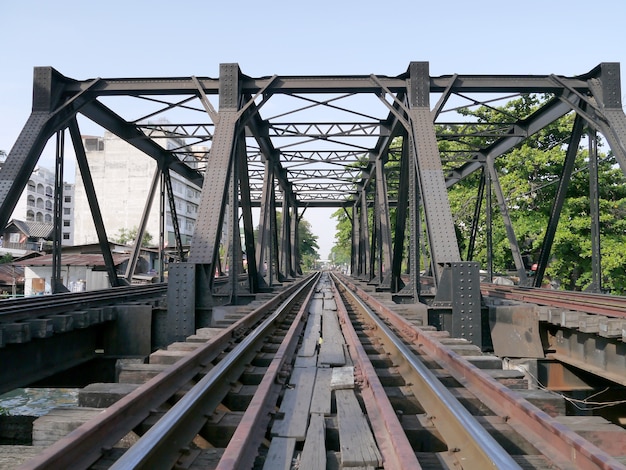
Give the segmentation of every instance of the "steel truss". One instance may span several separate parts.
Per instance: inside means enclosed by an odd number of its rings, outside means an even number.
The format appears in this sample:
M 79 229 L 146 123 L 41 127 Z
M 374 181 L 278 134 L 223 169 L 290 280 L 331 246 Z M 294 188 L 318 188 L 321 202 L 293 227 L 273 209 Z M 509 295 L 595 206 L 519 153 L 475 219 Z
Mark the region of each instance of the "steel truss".
M 476 342 L 481 334 L 477 283 L 478 264 L 461 258 L 446 189 L 480 171 L 481 175 L 475 214 L 479 216 L 486 186 L 493 188 L 520 278 L 525 279 L 525 267 L 498 178 L 496 160 L 550 123 L 571 112 L 577 114 L 558 194 L 550 217 L 535 283 L 540 283 L 546 266 L 582 128 L 587 125 L 604 136 L 623 171 L 626 172 L 626 117 L 622 109 L 619 63 L 603 63 L 584 75 L 574 77 L 513 75 L 503 76 L 454 75 L 430 77 L 428 62 L 414 62 L 399 76 L 278 76 L 253 78 L 243 74 L 237 64 L 222 64 L 219 78 L 198 77 L 73 80 L 48 67 L 35 67 L 32 112 L 0 172 L 0 222 L 5 226 L 48 140 L 56 135 L 61 147 L 65 130 L 69 131 L 113 287 L 125 283 L 115 272 L 106 232 L 80 137 L 79 120 L 100 126 L 128 142 L 157 162 L 149 202 L 161 182 L 162 208 L 168 203 L 176 219 L 169 174 L 173 171 L 204 188 L 188 263 L 171 271 L 170 276 L 195 285 L 193 300 L 171 293 L 170 302 L 182 312 L 172 318 L 181 336 L 193 320 L 193 309 L 209 309 L 215 300 L 214 281 L 217 273 L 231 276 L 227 296 L 233 300 L 299 275 L 298 224 L 306 208 L 327 207 L 344 208 L 353 226 L 351 273 L 412 302 L 430 293 L 435 308 L 453 310 L 454 329 Z M 524 94 L 540 94 L 552 97 L 533 114 L 510 114 L 501 122 L 480 122 L 463 111 L 480 107 L 496 110 L 508 100 Z M 420 292 L 419 266 L 424 264 L 435 280 L 432 292 Z M 261 207 L 259 231 L 255 239 L 251 209 Z M 185 257 L 175 222 L 178 257 Z M 174 139 L 180 145 L 165 149 L 163 139 Z M 473 252 L 477 227 L 474 223 L 469 253 Z M 139 227 L 144 226 L 150 206 L 148 201 Z M 63 150 L 58 149 L 57 169 L 62 168 Z M 245 270 L 247 280 L 243 289 L 239 281 Z M 54 215 L 62 214 L 60 198 Z M 409 263 L 409 279 L 401 270 Z M 282 206 L 280 225 L 275 213 Z M 243 243 L 241 247 L 240 220 L 243 225 Z M 220 245 L 227 246 L 226 254 L 220 254 Z

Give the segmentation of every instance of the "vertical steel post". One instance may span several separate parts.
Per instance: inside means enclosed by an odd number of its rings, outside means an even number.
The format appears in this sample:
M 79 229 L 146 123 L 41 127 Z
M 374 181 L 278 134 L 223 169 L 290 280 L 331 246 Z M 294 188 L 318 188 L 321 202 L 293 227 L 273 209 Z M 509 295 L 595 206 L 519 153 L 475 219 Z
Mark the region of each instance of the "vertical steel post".
M 63 284 L 61 272 L 61 266 L 62 230 L 63 196 L 63 179 L 64 157 L 64 130 L 59 130 L 56 134 L 55 182 L 54 185 L 54 206 L 53 229 L 53 247 L 52 266 L 51 293 L 67 292 L 68 290 Z
M 380 287 L 386 289 L 391 289 L 392 253 L 391 228 L 387 180 L 384 168 L 384 162 L 381 157 L 376 160 L 376 200 L 378 216 L 379 230 L 379 271 Z
M 351 236 L 351 275 L 355 277 L 360 277 L 360 256 L 359 252 L 360 228 L 360 220 L 358 212 L 358 203 L 354 202 L 356 203 L 352 207 L 352 216 L 351 223 L 352 227 Z
M 292 278 L 293 276 L 291 261 L 291 253 L 292 249 L 291 242 L 291 209 L 288 194 L 289 194 L 287 188 L 283 188 L 282 210 L 281 241 L 280 245 L 281 249 L 280 253 L 281 261 L 282 273 L 285 278 Z
M 270 248 L 271 254 L 268 263 L 272 273 L 273 278 L 278 283 L 285 281 L 285 277 L 282 274 L 279 246 L 278 227 L 276 205 L 276 191 L 273 183 L 270 189 L 269 213 L 270 225 Z M 274 286 L 274 282 L 270 277 L 270 281 Z
M 418 302 L 420 293 L 420 222 L 420 207 L 419 192 L 416 168 L 414 161 L 414 145 L 408 141 L 406 151 L 406 156 L 408 163 L 407 173 L 408 183 L 409 238 L 408 268 L 410 279 L 409 283 L 400 291 L 401 294 L 414 299 L 414 302 Z M 411 140 L 412 136 L 407 136 L 407 140 Z
M 165 235 L 167 227 L 166 213 L 165 209 L 166 205 L 166 195 L 165 172 L 161 172 L 159 194 L 159 232 L 158 251 L 159 273 L 159 281 L 164 283 L 164 265 Z
M 362 188 L 360 200 L 360 228 L 359 232 L 360 238 L 359 242 L 360 260 L 360 271 L 361 279 L 367 281 L 371 280 L 371 274 L 369 270 L 370 254 L 370 240 L 368 224 L 368 221 L 367 187 Z
M 408 95 L 411 141 L 414 148 L 414 162 L 418 177 L 418 182 L 424 213 L 435 282 L 438 283 L 445 263 L 456 262 L 461 260 L 444 178 L 432 114 L 430 110 L 430 85 L 429 66 L 428 62 L 412 62 L 409 67 L 409 91 Z
M 409 160 L 408 145 L 408 139 L 405 135 L 402 140 L 402 146 L 399 187 L 398 194 L 398 202 L 396 212 L 394 240 L 393 250 L 391 292 L 398 292 L 405 286 L 401 278 L 402 270 L 402 263 L 404 255 L 404 246 L 406 227 L 407 213 L 409 201 L 409 172 L 412 167 Z
M 492 187 L 491 172 L 482 170 L 485 172 L 483 173 L 485 181 L 486 197 L 486 234 L 487 256 L 487 272 L 488 282 L 492 282 L 493 278 L 493 228 Z
M 239 150 L 237 154 L 239 161 L 239 183 L 244 234 L 244 238 L 246 258 L 246 269 L 250 293 L 255 293 L 259 292 L 259 274 L 257 268 L 258 265 L 255 247 L 253 222 L 252 215 L 252 208 L 246 151 L 244 143 L 246 139 L 240 139 Z
M 597 148 L 597 136 L 595 130 L 590 130 L 589 135 L 589 172 L 590 194 L 591 235 L 592 273 L 592 282 L 588 290 L 599 294 L 602 290 L 601 246 L 600 235 L 600 211 L 599 196 L 598 173 Z
M 272 209 L 271 208 L 272 189 L 274 185 L 273 167 L 267 158 L 264 167 L 264 176 L 260 210 L 259 226 L 259 230 L 256 248 L 256 262 L 258 274 L 258 282 L 261 287 L 267 287 L 271 285 L 273 259 L 272 256 L 272 242 L 271 219 L 270 214 Z
M 229 205 L 231 209 L 229 214 L 230 218 L 230 242 L 227 250 L 230 254 L 229 280 L 231 287 L 231 303 L 236 305 L 238 294 L 238 278 L 242 263 L 241 246 L 241 238 L 239 227 L 239 209 L 238 172 L 238 153 L 239 143 L 235 143 L 235 151 L 231 163 L 232 167 L 230 173 L 230 201 Z
M 291 266 L 292 276 L 296 276 L 301 273 L 300 263 L 299 242 L 298 226 L 299 226 L 300 219 L 298 215 L 298 208 L 295 206 L 293 206 L 290 221 L 290 226 L 291 262 Z

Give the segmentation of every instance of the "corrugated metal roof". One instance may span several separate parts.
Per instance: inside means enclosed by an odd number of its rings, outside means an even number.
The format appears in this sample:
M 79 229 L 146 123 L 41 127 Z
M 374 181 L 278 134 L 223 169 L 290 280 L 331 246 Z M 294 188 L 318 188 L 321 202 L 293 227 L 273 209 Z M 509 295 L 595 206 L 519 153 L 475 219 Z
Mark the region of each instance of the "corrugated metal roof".
M 36 222 L 27 222 L 19 220 L 13 220 L 12 223 L 21 231 L 29 237 L 38 238 L 51 239 L 54 226 L 51 224 Z
M 73 254 L 62 256 L 61 263 L 64 266 L 105 266 L 104 259 L 102 254 Z M 14 263 L 17 266 L 52 266 L 52 255 L 46 255 L 35 258 L 21 261 Z M 130 254 L 114 254 L 113 259 L 115 266 L 119 265 L 130 258 Z
M 24 284 L 24 271 L 23 267 L 19 266 L 14 266 L 9 263 L 5 264 L 0 264 L 0 284 L 5 285 L 12 285 L 13 280 L 14 276 L 17 284 Z

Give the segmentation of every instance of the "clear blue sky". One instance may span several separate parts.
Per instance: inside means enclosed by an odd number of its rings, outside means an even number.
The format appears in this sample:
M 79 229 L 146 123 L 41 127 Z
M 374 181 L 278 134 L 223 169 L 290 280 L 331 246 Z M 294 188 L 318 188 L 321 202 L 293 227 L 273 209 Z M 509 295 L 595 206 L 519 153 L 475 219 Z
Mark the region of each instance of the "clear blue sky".
M 393 1 L 260 1 L 110 0 L 103 2 L 68 0 L 49 1 L 5 0 L 0 6 L 0 31 L 2 70 L 0 78 L 0 150 L 10 151 L 30 112 L 33 66 L 53 66 L 63 74 L 73 78 L 155 76 L 217 76 L 220 62 L 238 62 L 243 72 L 248 75 L 365 74 L 395 75 L 404 72 L 412 60 L 429 60 L 431 74 L 544 74 L 575 75 L 587 72 L 601 61 L 621 62 L 626 69 L 626 2 L 622 0 L 529 0 L 513 2 L 504 0 Z M 327 212 L 317 214 L 311 210 L 304 215 L 318 232 L 321 256 L 326 257 L 332 245 Z M 622 71 L 622 94 L 626 98 L 626 70 Z

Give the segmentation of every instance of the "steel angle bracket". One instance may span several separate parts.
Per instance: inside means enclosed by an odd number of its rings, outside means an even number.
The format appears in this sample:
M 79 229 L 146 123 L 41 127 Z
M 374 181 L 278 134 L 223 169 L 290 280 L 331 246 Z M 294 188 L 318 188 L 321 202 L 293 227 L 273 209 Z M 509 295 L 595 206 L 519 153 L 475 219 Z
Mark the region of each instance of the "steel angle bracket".
M 429 314 L 429 323 L 433 323 L 440 328 L 449 331 L 452 336 L 465 339 L 482 348 L 484 344 L 483 339 L 483 317 L 481 309 L 480 281 L 479 276 L 479 262 L 451 262 L 440 264 L 442 274 L 435 298 L 432 303 Z

